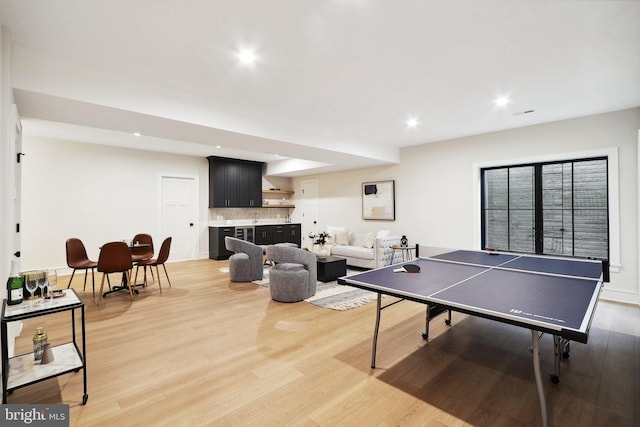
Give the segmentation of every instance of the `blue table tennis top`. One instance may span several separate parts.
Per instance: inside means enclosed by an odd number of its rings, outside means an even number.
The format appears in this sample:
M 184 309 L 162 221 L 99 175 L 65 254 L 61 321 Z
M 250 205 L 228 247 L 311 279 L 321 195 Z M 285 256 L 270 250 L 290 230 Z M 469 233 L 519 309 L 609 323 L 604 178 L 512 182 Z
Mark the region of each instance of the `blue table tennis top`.
M 431 258 L 479 265 L 497 267 L 502 267 L 514 270 L 518 270 L 589 278 L 598 279 L 602 274 L 602 263 L 595 261 L 579 260 L 564 258 L 553 258 L 537 256 L 526 256 L 513 254 L 494 252 L 486 252 L 463 250 L 459 250 L 435 256 Z
M 453 251 L 428 258 L 422 258 L 409 262 L 420 267 L 420 273 L 399 273 L 393 271 L 400 266 L 396 265 L 368 271 L 344 278 L 341 283 L 420 302 L 440 305 L 456 310 L 504 321 L 539 330 L 570 331 L 571 339 L 586 342 L 586 336 L 601 284 L 602 266 L 599 262 L 497 253 L 492 254 L 478 251 Z

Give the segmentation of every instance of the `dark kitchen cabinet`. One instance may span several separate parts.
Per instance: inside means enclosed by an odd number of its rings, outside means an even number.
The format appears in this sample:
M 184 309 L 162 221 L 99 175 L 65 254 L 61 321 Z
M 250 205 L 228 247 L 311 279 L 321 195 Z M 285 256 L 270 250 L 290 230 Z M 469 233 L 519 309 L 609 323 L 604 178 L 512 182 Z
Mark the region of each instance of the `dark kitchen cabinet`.
M 279 243 L 288 242 L 285 238 L 284 227 L 284 225 L 273 225 L 272 228 L 272 233 L 273 243 Z
M 296 243 L 300 248 L 301 244 L 301 224 L 285 224 L 283 232 L 283 238 L 285 242 Z
M 262 163 L 244 165 L 239 174 L 239 183 L 238 187 L 239 203 L 244 207 L 253 207 L 258 208 L 262 207 Z
M 225 246 L 225 236 L 235 237 L 235 227 L 231 226 L 225 227 L 209 227 L 209 259 L 222 260 L 227 259 L 234 253 L 227 250 Z
M 263 163 L 250 161 L 211 156 L 207 158 L 209 162 L 209 208 L 235 207 L 262 207 L 262 167 Z
M 269 225 L 265 225 L 261 226 L 256 226 L 254 234 L 254 243 L 258 245 L 269 245 L 274 243 L 273 234 L 273 226 Z
M 301 224 L 278 224 L 274 225 L 255 226 L 255 243 L 259 245 L 269 245 L 279 243 L 295 243 L 299 248 L 301 245 Z

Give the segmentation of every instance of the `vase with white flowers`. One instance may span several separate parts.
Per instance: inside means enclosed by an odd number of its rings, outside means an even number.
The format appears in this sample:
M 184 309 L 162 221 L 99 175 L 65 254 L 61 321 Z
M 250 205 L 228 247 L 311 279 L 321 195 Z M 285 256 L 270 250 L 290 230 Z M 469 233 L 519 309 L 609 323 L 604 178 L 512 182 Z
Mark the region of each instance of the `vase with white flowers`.
M 308 237 L 314 242 L 313 252 L 319 255 L 327 255 L 327 251 L 325 247 L 326 242 L 330 237 L 330 233 L 323 231 L 319 233 L 315 232 L 309 233 Z

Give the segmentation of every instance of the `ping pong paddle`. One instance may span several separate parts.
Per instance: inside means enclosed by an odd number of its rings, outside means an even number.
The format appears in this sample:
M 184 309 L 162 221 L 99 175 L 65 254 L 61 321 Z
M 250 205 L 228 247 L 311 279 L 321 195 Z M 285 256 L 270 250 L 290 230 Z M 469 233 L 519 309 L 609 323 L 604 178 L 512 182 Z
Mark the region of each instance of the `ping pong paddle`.
M 406 272 L 407 273 L 416 273 L 420 272 L 420 268 L 418 265 L 412 264 L 406 264 L 401 267 L 393 270 L 393 272 L 398 273 Z
M 416 273 L 420 272 L 420 268 L 418 265 L 412 264 L 406 264 L 402 267 L 409 273 Z

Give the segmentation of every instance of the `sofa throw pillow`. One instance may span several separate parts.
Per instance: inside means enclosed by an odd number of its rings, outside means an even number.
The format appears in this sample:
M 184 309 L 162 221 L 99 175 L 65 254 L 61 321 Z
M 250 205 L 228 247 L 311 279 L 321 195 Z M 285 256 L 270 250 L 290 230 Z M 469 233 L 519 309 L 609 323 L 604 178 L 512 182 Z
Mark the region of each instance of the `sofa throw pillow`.
M 349 244 L 349 231 L 345 229 L 346 230 L 336 232 L 335 243 L 339 245 L 344 245 L 348 246 Z
M 364 240 L 366 236 L 366 233 L 362 232 L 351 232 L 350 235 L 349 246 L 362 247 L 364 247 Z
M 327 226 L 327 232 L 328 232 L 330 236 L 328 240 L 327 241 L 328 244 L 342 244 L 337 242 L 337 237 L 338 233 L 342 233 L 347 232 L 347 240 L 348 238 L 348 232 L 346 227 L 342 226 Z M 348 240 L 346 244 L 348 245 Z
M 362 246 L 366 248 L 373 248 L 375 241 L 376 237 L 376 233 L 372 232 L 368 232 L 365 236 Z

